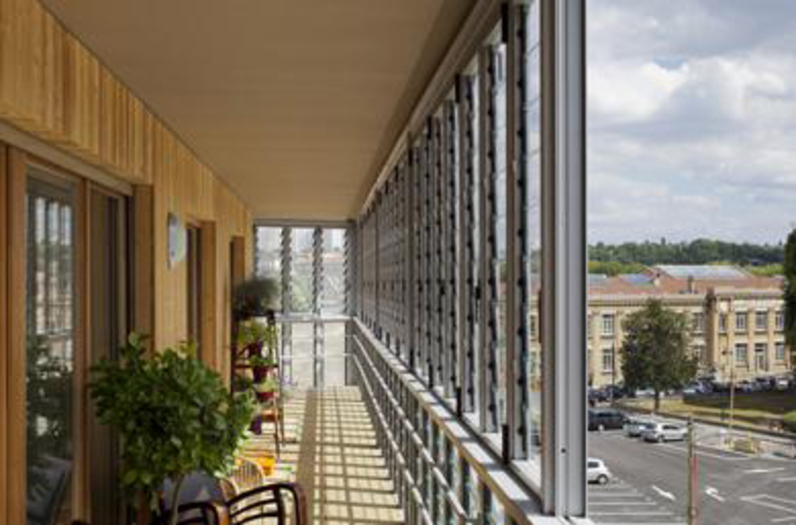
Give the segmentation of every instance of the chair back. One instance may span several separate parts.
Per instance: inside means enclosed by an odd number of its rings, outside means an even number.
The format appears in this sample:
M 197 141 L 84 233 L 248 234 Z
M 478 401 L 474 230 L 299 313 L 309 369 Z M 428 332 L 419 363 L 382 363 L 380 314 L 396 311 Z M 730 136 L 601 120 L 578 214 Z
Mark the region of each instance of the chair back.
M 178 507 L 178 525 L 229 525 L 228 514 L 226 508 L 222 503 L 207 501 L 202 501 L 191 503 L 183 504 Z M 169 525 L 171 516 L 170 512 L 165 512 L 150 525 Z
M 244 492 L 228 501 L 227 506 L 229 514 L 230 525 L 242 525 L 246 524 L 257 525 L 264 523 L 263 520 L 275 518 L 278 525 L 286 525 L 289 517 L 292 525 L 308 525 L 306 496 L 301 486 L 295 483 L 283 482 L 277 482 L 255 488 Z

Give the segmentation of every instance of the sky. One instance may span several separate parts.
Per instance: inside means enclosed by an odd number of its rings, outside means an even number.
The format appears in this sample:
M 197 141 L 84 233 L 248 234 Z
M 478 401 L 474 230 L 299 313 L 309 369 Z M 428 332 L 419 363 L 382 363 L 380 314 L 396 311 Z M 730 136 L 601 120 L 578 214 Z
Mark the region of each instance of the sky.
M 733 241 L 779 243 L 796 224 L 796 0 L 588 0 L 588 126 L 589 242 L 616 242 L 666 239 L 674 242 L 704 237 Z

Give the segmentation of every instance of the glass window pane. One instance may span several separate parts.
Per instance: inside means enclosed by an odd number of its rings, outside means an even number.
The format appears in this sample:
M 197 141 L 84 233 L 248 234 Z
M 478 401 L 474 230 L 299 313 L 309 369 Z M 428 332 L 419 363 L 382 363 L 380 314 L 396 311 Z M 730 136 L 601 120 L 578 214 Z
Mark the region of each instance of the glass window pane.
M 73 392 L 74 352 L 73 309 L 76 304 L 73 271 L 74 244 L 72 223 L 73 211 L 73 195 L 70 187 L 31 178 L 28 183 L 28 269 L 28 298 L 34 304 L 26 308 L 27 320 L 26 383 L 27 387 L 27 511 L 29 519 L 44 523 L 68 523 L 71 517 L 70 497 L 71 475 L 73 469 Z
M 528 352 L 526 368 L 528 395 L 527 418 L 528 424 L 526 445 L 528 454 L 538 471 L 541 450 L 542 418 L 543 353 L 539 326 L 542 283 L 542 204 L 541 160 L 540 63 L 540 51 L 539 2 L 533 2 L 524 8 L 526 41 L 523 50 L 524 58 L 523 91 L 521 104 L 525 111 L 520 122 L 525 131 L 520 135 L 525 141 L 519 145 L 524 157 L 520 174 L 525 180 L 525 234 L 522 258 L 527 262 L 522 270 L 525 276 L 524 284 L 527 294 L 529 328 L 528 333 Z
M 345 314 L 346 299 L 345 262 L 346 233 L 344 229 L 323 229 L 323 248 L 322 252 L 323 262 L 322 268 L 323 276 L 323 281 L 321 289 L 320 306 L 322 314 L 331 314 L 340 315 Z
M 292 230 L 291 261 L 292 313 L 311 313 L 313 304 L 313 228 L 297 228 Z
M 495 86 L 492 94 L 495 113 L 495 171 L 494 190 L 495 252 L 494 269 L 497 285 L 494 291 L 497 311 L 495 340 L 497 364 L 497 418 L 498 428 L 506 423 L 506 327 L 507 305 L 506 298 L 507 276 L 507 241 L 506 144 L 507 131 L 506 124 L 506 45 L 502 43 L 494 47 L 495 73 Z

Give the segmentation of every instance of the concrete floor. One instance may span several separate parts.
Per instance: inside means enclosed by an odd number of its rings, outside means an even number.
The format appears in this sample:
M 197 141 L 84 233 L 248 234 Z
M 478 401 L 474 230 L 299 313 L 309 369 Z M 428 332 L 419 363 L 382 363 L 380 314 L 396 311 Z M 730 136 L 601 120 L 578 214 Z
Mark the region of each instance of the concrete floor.
M 375 432 L 358 389 L 353 387 L 336 387 L 327 389 L 295 392 L 287 397 L 285 412 L 286 418 L 286 441 L 277 468 L 276 477 L 298 481 L 308 496 L 310 521 L 314 525 L 398 525 L 404 522 L 381 452 L 376 443 Z M 266 435 L 252 442 L 252 450 L 273 450 L 273 440 L 267 434 L 271 430 L 265 427 Z

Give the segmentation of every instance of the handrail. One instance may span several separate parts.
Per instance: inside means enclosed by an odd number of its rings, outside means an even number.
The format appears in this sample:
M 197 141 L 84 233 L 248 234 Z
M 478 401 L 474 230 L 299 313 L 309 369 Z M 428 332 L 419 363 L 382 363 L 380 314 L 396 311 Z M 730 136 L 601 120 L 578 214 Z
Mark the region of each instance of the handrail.
M 399 416 L 403 421 L 404 427 L 408 429 L 412 439 L 419 450 L 422 458 L 424 460 L 444 492 L 447 500 L 450 502 L 454 511 L 461 518 L 468 522 L 475 521 L 474 517 L 468 516 L 464 508 L 437 463 L 408 418 L 404 414 Z M 391 404 L 396 407 L 400 406 L 368 356 L 362 351 L 363 356 L 378 382 L 382 392 L 386 395 Z M 384 420 L 383 426 L 391 441 L 394 441 L 392 431 Z M 359 355 L 354 355 L 357 365 L 361 370 L 361 366 L 359 363 Z M 381 411 L 378 407 L 375 409 L 379 412 L 380 418 L 383 418 Z M 372 390 L 368 384 L 371 394 Z M 362 344 L 357 341 L 357 345 Z M 363 379 L 367 380 L 363 375 Z
M 489 489 L 496 501 L 501 504 L 506 514 L 507 523 L 512 521 L 521 525 L 552 524 L 571 523 L 566 518 L 544 515 L 539 499 L 539 494 L 530 489 L 511 467 L 500 463 L 486 443 L 468 423 L 460 420 L 447 405 L 439 402 L 438 397 L 411 372 L 358 318 L 353 318 L 355 328 L 352 337 L 352 361 L 361 372 L 366 367 L 373 375 L 373 380 L 365 378 L 363 382 L 368 387 L 372 404 L 378 404 L 381 397 L 387 406 L 392 406 L 394 401 L 393 390 L 381 376 L 387 370 L 395 375 L 389 383 L 395 382 L 428 412 L 434 424 L 443 432 L 458 451 L 459 456 L 469 464 L 475 477 Z M 398 420 L 394 425 L 402 425 L 407 433 L 407 439 L 419 447 L 418 457 L 423 458 L 424 464 L 428 464 L 422 440 L 406 416 L 400 417 L 397 412 L 393 412 Z M 462 515 L 464 508 L 455 493 L 445 497 L 451 504 L 455 513 Z M 379 397 L 372 395 L 375 389 L 370 383 L 379 383 Z M 380 360 L 379 366 L 373 363 L 376 358 Z M 590 523 L 588 519 L 579 521 L 585 523 Z M 496 468 L 487 467 L 493 463 Z M 444 490 L 451 490 L 446 484 Z
M 473 523 L 476 519 L 467 515 L 463 506 L 434 461 L 433 457 L 423 443 L 419 436 L 405 417 L 403 423 L 412 429 L 412 437 L 421 453 L 421 457 L 426 461 L 445 494 L 446 499 L 451 503 L 451 507 L 458 517 L 463 519 L 465 523 Z M 404 467 L 403 472 L 414 498 L 425 518 L 428 513 L 428 509 L 423 500 L 417 484 L 412 477 L 408 468 Z M 395 452 L 399 454 L 399 447 L 381 409 L 377 405 L 372 404 L 380 424 L 387 437 L 391 447 Z M 360 355 L 354 354 L 354 361 L 362 379 L 365 388 L 371 399 L 376 396 L 360 361 Z M 368 365 L 379 383 L 383 392 L 392 397 L 370 361 Z M 364 360 L 369 360 L 363 353 Z

